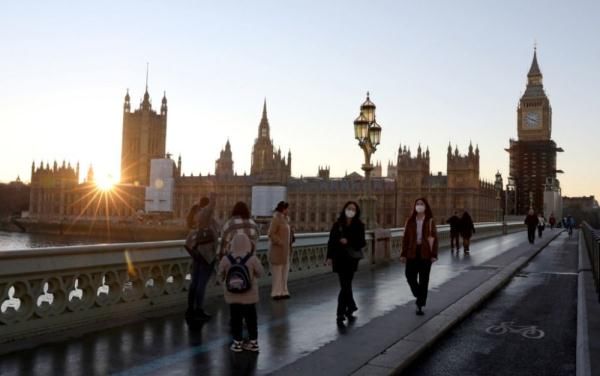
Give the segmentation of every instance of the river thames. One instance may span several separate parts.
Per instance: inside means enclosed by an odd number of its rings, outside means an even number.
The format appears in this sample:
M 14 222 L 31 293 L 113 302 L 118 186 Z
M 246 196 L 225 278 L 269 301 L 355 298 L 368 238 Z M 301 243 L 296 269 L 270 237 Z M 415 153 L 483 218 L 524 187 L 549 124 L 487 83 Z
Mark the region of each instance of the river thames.
M 38 234 L 0 231 L 0 251 L 37 248 L 55 246 L 106 243 L 106 239 L 83 236 L 63 236 L 47 234 Z

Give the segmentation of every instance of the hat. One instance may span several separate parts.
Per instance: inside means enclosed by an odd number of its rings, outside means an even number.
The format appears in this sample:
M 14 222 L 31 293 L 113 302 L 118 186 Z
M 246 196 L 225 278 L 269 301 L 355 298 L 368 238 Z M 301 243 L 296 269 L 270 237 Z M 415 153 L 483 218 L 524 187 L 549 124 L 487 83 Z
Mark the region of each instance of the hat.
M 289 203 L 288 203 L 284 201 L 280 201 L 275 209 L 275 211 L 279 211 L 280 212 L 289 207 Z
M 231 240 L 230 249 L 232 253 L 249 252 L 252 250 L 252 246 L 251 242 L 249 238 L 246 234 L 242 233 L 236 233 Z

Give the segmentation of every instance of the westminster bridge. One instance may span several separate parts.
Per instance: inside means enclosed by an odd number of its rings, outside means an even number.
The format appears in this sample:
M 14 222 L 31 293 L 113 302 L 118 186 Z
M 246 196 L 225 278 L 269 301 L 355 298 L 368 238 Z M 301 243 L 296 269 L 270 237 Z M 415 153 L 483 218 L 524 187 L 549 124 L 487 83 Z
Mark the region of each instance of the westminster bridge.
M 560 229 L 548 230 L 531 246 L 527 241 L 522 222 L 477 223 L 471 255 L 449 251 L 449 227 L 439 226 L 441 253 L 431 272 L 429 303 L 424 317 L 414 315 L 414 301 L 404 278 L 404 266 L 397 261 L 404 229 L 369 230 L 367 253 L 355 278 L 354 291 L 359 309 L 356 320 L 342 327 L 335 324 L 338 282 L 325 263 L 328 233 L 297 234 L 290 265 L 290 300 L 270 301 L 266 237 L 261 237 L 257 253 L 268 273 L 262 280 L 258 313 L 260 353 L 230 353 L 229 313 L 221 294 L 222 288 L 213 280 L 209 283 L 207 305 L 214 317 L 200 328 L 188 329 L 184 317 L 191 260 L 183 248 L 183 241 L 167 241 L 44 248 L 0 252 L 0 375 L 214 375 L 237 374 L 327 375 L 450 374 L 597 374 L 600 370 L 600 306 L 592 271 L 600 266 L 597 234 L 588 226 L 570 236 Z

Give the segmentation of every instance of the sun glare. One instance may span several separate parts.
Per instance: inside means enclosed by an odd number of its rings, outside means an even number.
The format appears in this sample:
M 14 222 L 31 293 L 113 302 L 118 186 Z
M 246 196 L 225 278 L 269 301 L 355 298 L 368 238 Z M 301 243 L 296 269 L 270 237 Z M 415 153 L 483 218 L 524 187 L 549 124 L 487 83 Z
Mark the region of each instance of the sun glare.
M 107 175 L 103 177 L 97 177 L 95 182 L 98 189 L 102 190 L 103 191 L 109 191 L 114 187 L 115 183 L 115 182 L 111 175 Z

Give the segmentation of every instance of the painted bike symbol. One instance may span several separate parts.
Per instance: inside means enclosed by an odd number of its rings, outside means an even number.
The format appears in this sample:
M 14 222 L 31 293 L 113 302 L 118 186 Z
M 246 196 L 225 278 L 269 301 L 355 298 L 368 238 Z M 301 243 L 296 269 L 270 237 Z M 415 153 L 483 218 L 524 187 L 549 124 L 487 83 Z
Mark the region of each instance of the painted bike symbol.
M 515 325 L 513 321 L 508 322 L 503 322 L 498 325 L 494 325 L 487 328 L 486 332 L 493 335 L 503 335 L 507 333 L 514 333 L 519 334 L 524 337 L 530 339 L 541 339 L 546 335 L 543 331 L 537 328 L 537 326 L 529 326 Z

